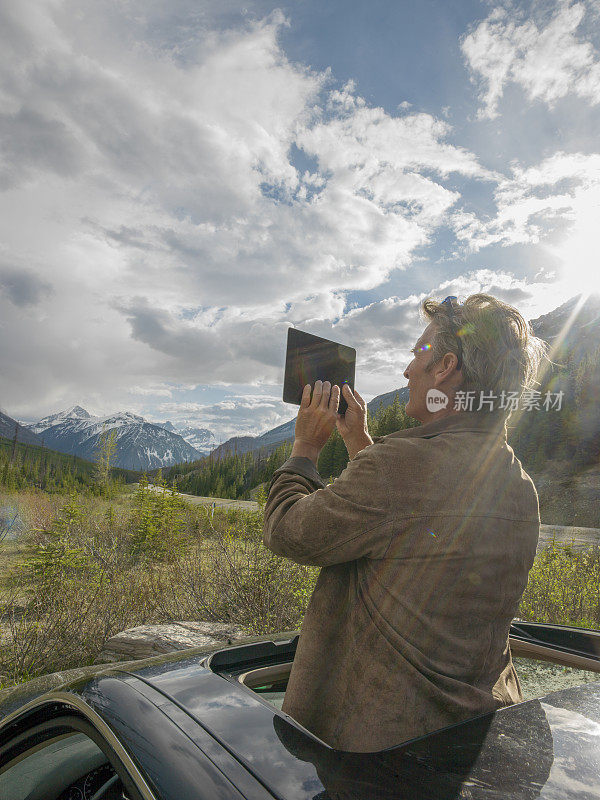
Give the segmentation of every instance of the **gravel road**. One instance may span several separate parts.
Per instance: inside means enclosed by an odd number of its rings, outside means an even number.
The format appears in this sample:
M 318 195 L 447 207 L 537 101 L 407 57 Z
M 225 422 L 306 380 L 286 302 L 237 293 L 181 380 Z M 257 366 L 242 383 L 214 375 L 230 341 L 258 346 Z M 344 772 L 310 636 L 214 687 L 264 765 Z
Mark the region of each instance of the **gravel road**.
M 214 503 L 215 508 L 222 508 L 243 509 L 251 511 L 256 511 L 259 507 L 257 502 L 253 501 L 238 500 L 210 497 L 205 497 L 181 493 L 176 494 L 192 504 L 206 506 L 210 508 Z M 164 491 L 161 487 L 149 484 L 149 488 L 155 491 Z
M 574 547 L 582 548 L 600 544 L 600 529 L 594 528 L 541 524 L 538 551 L 554 540 L 561 543 L 573 543 Z M 214 504 L 215 508 L 233 508 L 251 510 L 258 510 L 258 504 L 254 501 L 235 500 L 210 497 L 204 497 L 186 494 L 177 493 L 189 503 L 210 507 Z M 151 486 L 155 491 L 160 491 L 162 487 Z

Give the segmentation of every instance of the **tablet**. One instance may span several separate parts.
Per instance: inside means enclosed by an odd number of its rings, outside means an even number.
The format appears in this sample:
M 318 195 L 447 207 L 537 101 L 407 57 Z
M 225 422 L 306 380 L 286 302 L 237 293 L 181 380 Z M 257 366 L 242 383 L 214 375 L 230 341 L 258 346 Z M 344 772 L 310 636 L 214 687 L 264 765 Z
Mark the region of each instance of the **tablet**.
M 323 381 L 328 380 L 332 386 L 337 384 L 341 390 L 343 383 L 347 382 L 354 391 L 356 352 L 354 348 L 307 333 L 294 328 L 289 328 L 288 333 L 283 395 L 284 402 L 300 405 L 304 386 L 309 382 L 312 386 L 318 378 Z M 347 408 L 347 403 L 341 393 L 338 413 L 344 414 Z

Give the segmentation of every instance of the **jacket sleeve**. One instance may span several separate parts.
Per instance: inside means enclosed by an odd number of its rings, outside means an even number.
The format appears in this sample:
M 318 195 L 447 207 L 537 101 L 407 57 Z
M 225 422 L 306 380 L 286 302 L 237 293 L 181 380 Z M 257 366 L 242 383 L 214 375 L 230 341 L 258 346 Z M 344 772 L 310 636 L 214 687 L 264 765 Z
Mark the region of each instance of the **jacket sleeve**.
M 263 542 L 267 548 L 300 564 L 324 566 L 355 560 L 362 557 L 381 558 L 386 551 L 391 534 L 388 491 L 381 468 L 369 448 L 364 448 L 347 466 L 342 473 L 332 484 L 325 486 L 312 462 L 306 458 L 291 458 L 273 474 L 264 515 Z

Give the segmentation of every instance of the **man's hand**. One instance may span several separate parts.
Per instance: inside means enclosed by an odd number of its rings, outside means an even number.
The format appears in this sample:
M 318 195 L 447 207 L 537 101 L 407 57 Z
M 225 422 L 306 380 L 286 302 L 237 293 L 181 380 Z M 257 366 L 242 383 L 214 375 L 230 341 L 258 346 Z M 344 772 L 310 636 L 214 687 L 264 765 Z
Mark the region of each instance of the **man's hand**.
M 345 415 L 337 415 L 337 428 L 345 443 L 350 460 L 360 451 L 374 442 L 368 433 L 367 422 L 367 412 L 366 403 L 357 391 L 353 393 L 348 384 L 344 384 L 342 390 L 348 406 Z
M 335 426 L 338 415 L 337 411 L 339 405 L 340 391 L 337 385 L 332 388 L 330 382 L 317 380 L 314 385 L 311 401 L 311 384 L 305 385 L 302 396 L 301 403 L 295 426 L 295 440 L 291 455 L 308 457 L 316 464 L 320 452 Z

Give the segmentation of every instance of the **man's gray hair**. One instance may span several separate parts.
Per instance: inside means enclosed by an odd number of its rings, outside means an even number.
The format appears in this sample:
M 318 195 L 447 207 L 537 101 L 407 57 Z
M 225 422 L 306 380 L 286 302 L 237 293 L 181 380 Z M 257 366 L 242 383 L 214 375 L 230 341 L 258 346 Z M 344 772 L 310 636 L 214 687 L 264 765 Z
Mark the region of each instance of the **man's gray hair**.
M 462 368 L 463 382 L 459 388 L 463 391 L 475 391 L 478 398 L 480 392 L 500 397 L 502 392 L 517 392 L 519 397 L 522 391 L 534 387 L 541 360 L 547 356 L 547 343 L 534 336 L 529 324 L 515 308 L 487 294 L 480 293 L 471 295 L 461 304 L 456 303 L 449 309 L 448 304 L 426 299 L 422 304 L 423 312 L 437 329 L 432 342 L 432 358 L 428 370 L 449 352 L 459 355 L 462 347 Z

